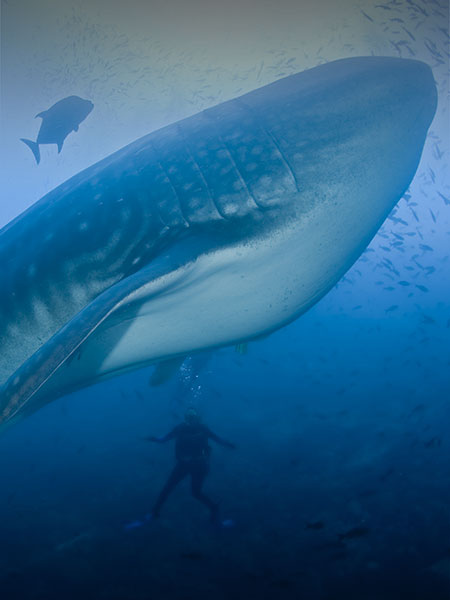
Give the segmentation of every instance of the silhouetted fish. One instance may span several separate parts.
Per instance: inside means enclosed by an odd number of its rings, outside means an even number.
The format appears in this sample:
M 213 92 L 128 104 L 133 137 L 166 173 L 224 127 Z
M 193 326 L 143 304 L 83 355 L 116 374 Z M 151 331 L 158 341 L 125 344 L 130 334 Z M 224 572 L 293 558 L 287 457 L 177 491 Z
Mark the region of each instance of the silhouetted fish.
M 369 529 L 364 527 L 355 527 L 341 534 L 338 534 L 339 541 L 345 540 L 348 539 L 352 539 L 362 537 L 368 534 L 369 533 Z
M 391 312 L 398 309 L 398 305 L 392 305 L 384 311 L 387 312 L 385 313 Z
M 424 441 L 424 445 L 427 449 L 428 448 L 440 447 L 442 443 L 442 439 L 440 437 L 436 436 L 425 442 Z
M 22 138 L 21 139 L 32 151 L 38 165 L 40 161 L 40 144 L 58 144 L 58 154 L 61 150 L 66 137 L 73 131 L 77 131 L 80 124 L 89 114 L 92 110 L 94 106 L 92 102 L 81 98 L 77 96 L 69 96 L 57 102 L 47 110 L 39 113 L 35 116 L 42 118 L 42 123 L 37 138 L 36 142 Z

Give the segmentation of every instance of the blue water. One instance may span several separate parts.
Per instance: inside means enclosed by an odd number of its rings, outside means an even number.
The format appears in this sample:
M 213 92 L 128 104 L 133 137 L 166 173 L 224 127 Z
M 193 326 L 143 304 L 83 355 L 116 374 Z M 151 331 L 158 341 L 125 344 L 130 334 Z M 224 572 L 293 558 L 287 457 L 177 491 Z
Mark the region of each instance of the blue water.
M 148 372 L 132 374 L 63 399 L 44 409 L 1 438 L 2 586 L 8 598 L 55 598 L 60 597 L 125 598 L 132 588 L 133 598 L 229 597 L 238 593 L 259 594 L 263 597 L 359 598 L 447 598 L 450 528 L 448 364 L 448 312 L 438 306 L 429 313 L 437 322 L 424 325 L 417 319 L 356 317 L 338 289 L 298 322 L 261 343 L 250 345 L 246 356 L 227 348 L 213 354 L 209 361 L 192 359 L 173 381 L 161 388 L 148 388 Z M 142 437 L 163 434 L 180 420 L 186 402 L 194 402 L 213 431 L 237 443 L 236 451 L 214 447 L 211 473 L 205 489 L 220 502 L 223 515 L 237 522 L 234 530 L 212 531 L 205 509 L 190 497 L 187 485 L 182 483 L 167 503 L 160 520 L 134 532 L 124 532 L 122 526 L 148 512 L 173 463 L 173 447 L 149 445 Z M 338 536 L 357 526 L 368 529 L 364 536 L 338 543 Z M 321 530 L 306 529 L 306 524 L 323 521 Z
M 364 6 L 366 24 L 378 32 L 389 26 L 389 34 L 396 44 L 406 35 L 410 49 L 429 53 L 420 57 L 433 67 L 440 95 L 437 120 L 432 126 L 414 183 L 360 259 L 330 293 L 300 319 L 266 339 L 249 344 L 244 354 L 231 347 L 187 358 L 170 381 L 156 388 L 149 385 L 152 367 L 115 378 L 51 403 L 0 436 L 0 596 L 6 600 L 100 599 L 109 600 L 268 598 L 326 600 L 448 600 L 450 593 L 450 200 L 448 124 L 448 23 L 437 17 L 447 33 L 421 34 L 420 24 L 435 11 L 445 14 L 449 3 L 417 2 Z M 125 524 L 145 518 L 174 463 L 173 444 L 153 445 L 142 438 L 166 433 L 181 421 L 188 405 L 196 405 L 205 423 L 217 434 L 237 444 L 235 450 L 214 446 L 205 491 L 220 504 L 222 517 L 233 521 L 234 528 L 211 528 L 205 508 L 191 497 L 188 483 L 183 481 L 170 498 L 159 519 L 128 531 Z M 415 44 L 406 33 L 393 34 L 395 24 L 385 14 L 410 18 L 407 28 L 417 39 Z M 391 55 L 410 57 L 405 44 L 391 48 Z

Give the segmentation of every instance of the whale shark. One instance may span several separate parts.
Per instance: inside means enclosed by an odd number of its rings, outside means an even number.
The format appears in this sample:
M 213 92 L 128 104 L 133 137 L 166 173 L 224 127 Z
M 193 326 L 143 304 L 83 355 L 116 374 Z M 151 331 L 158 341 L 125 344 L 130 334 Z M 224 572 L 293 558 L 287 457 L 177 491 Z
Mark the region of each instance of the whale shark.
M 437 91 L 430 67 L 420 61 L 386 57 L 358 57 L 337 60 L 284 78 L 152 132 L 80 172 L 42 198 L 0 231 L 1 281 L 0 424 L 12 423 L 63 395 L 133 369 L 263 337 L 298 318 L 328 292 L 359 257 L 413 179 L 436 108 Z

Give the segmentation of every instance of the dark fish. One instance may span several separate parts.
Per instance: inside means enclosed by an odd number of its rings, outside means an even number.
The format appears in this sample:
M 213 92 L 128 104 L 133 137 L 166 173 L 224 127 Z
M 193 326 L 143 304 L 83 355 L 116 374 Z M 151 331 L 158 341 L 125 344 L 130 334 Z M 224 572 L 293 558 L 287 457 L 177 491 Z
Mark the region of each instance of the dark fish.
M 435 158 L 439 160 L 443 155 L 443 153 L 439 147 L 438 143 L 434 143 L 432 148 L 433 154 Z
M 366 18 L 372 22 L 374 22 L 374 19 L 365 12 L 366 11 L 361 10 L 361 12 Z
M 417 214 L 411 206 L 409 207 L 416 221 L 419 222 L 419 218 L 418 218 Z
M 389 219 L 395 223 L 399 223 L 406 226 L 409 224 L 404 220 L 400 218 L 392 216 L 389 216 L 388 219 Z M 388 237 L 387 235 L 386 237 Z
M 437 49 L 435 43 L 427 38 L 424 40 L 424 44 L 433 56 L 440 58 L 442 58 L 442 56 Z
M 404 27 L 402 25 L 402 28 L 413 41 L 417 40 L 416 39 L 414 35 L 408 30 Z
M 324 522 L 322 521 L 318 521 L 314 522 L 307 522 L 305 528 L 306 529 L 319 530 L 324 528 Z
M 427 441 L 428 442 L 424 442 L 424 446 L 427 448 L 429 448 L 440 447 L 442 443 L 442 439 L 440 437 L 436 436 Z
M 435 319 L 429 316 L 424 314 L 421 320 L 422 323 L 425 324 L 434 324 L 436 323 Z
M 37 138 L 35 142 L 22 138 L 21 139 L 32 151 L 38 165 L 40 161 L 40 151 L 39 146 L 42 144 L 57 144 L 59 153 L 67 136 L 73 131 L 78 131 L 79 125 L 89 114 L 92 110 L 94 106 L 92 102 L 81 98 L 77 96 L 69 96 L 57 102 L 47 110 L 39 113 L 35 116 L 42 118 L 42 123 Z
M 419 284 L 416 284 L 416 287 L 422 291 L 424 292 L 428 292 L 429 291 L 427 287 Z
M 437 194 L 443 199 L 445 204 L 448 205 L 450 205 L 450 199 L 440 192 L 438 190 Z
M 365 527 L 355 527 L 341 534 L 338 534 L 339 541 L 358 538 L 365 536 L 369 533 L 369 529 Z
M 390 307 L 386 309 L 385 313 L 391 312 L 397 309 L 398 309 L 398 305 L 391 305 Z

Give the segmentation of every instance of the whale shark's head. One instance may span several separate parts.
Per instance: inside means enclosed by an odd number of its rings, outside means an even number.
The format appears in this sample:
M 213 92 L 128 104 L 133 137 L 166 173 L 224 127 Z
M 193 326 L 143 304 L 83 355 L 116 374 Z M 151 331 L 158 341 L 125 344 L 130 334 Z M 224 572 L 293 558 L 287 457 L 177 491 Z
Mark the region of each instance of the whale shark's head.
M 262 210 L 278 209 L 279 217 L 294 221 L 304 221 L 306 214 L 322 205 L 326 206 L 329 220 L 335 218 L 338 212 L 360 211 L 361 220 L 368 216 L 373 208 L 377 226 L 405 190 L 417 167 L 425 136 L 436 109 L 436 89 L 431 70 L 426 64 L 413 60 L 379 57 L 361 57 L 335 61 L 286 78 L 203 112 L 211 121 L 197 115 L 181 123 L 195 123 L 199 137 L 204 135 L 200 127 L 220 126 L 225 148 L 220 150 L 225 156 L 230 153 L 243 181 L 233 182 L 231 190 L 219 197 L 225 217 L 241 217 L 248 197 Z M 221 175 L 225 160 L 213 149 L 209 148 L 207 165 L 216 168 L 218 182 L 226 180 Z M 368 217 L 366 221 L 373 234 L 373 224 Z M 261 218 L 261 213 L 256 213 L 256 219 Z
M 435 112 L 437 99 L 436 88 L 431 69 L 423 62 L 393 58 L 365 57 L 332 62 L 284 79 L 244 96 L 241 100 L 257 113 L 264 127 L 271 132 L 298 182 L 301 193 L 313 179 L 326 186 L 326 182 L 342 177 L 342 168 L 351 178 L 359 175 L 374 163 L 380 164 L 377 176 L 380 180 L 389 178 L 396 169 L 399 180 L 403 181 L 406 159 L 409 149 L 415 152 L 418 140 L 422 140 Z
M 277 172 L 278 180 L 272 187 L 272 195 L 281 197 L 285 194 L 288 217 L 298 232 L 298 260 L 301 271 L 306 260 L 328 273 L 332 261 L 342 274 L 369 242 L 389 212 L 408 187 L 418 165 L 426 133 L 436 110 L 437 94 L 431 69 L 420 61 L 378 57 L 365 57 L 332 62 L 276 82 L 239 99 L 253 114 L 274 141 L 286 168 Z M 261 181 L 272 166 L 261 161 L 258 166 Z M 326 258 L 327 266 L 321 261 Z
M 294 306 L 285 309 L 292 317 L 302 313 L 327 291 L 352 264 L 368 244 L 384 220 L 410 184 L 418 165 L 427 131 L 436 110 L 437 94 L 431 69 L 422 62 L 385 57 L 362 57 L 335 61 L 278 81 L 220 107 L 221 115 L 231 110 L 234 101 L 242 110 L 238 113 L 244 143 L 238 149 L 246 159 L 241 170 L 249 183 L 248 187 L 263 208 L 276 214 L 275 222 L 285 228 L 285 242 L 277 256 L 279 273 L 283 271 L 280 263 L 285 262 L 286 280 L 290 278 L 301 292 Z M 262 131 L 267 145 L 261 148 Z M 276 242 L 268 241 L 273 249 Z

